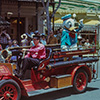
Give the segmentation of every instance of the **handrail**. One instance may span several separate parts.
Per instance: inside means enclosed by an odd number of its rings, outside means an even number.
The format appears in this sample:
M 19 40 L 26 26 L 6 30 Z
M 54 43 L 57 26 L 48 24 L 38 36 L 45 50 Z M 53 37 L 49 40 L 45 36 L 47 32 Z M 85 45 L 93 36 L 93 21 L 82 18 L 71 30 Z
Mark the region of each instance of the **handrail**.
M 94 50 L 90 49 L 86 49 L 88 50 L 80 50 L 70 51 L 58 52 L 54 53 L 53 58 L 58 58 L 67 57 L 71 56 L 78 55 L 90 54 L 94 53 Z
M 31 46 L 20 46 L 18 47 L 9 47 L 8 50 L 19 49 L 27 49 L 33 47 Z M 46 48 L 51 47 L 60 46 L 62 44 L 49 44 L 45 45 Z
M 81 50 L 92 49 L 92 47 L 96 47 L 97 49 L 96 50 L 98 50 L 98 48 L 97 47 L 99 46 L 97 45 L 91 45 L 93 46 L 85 47 L 87 46 L 77 47 L 71 47 L 70 49 L 77 49 L 84 48 Z M 55 51 L 64 50 L 68 48 L 62 49 L 64 48 L 57 48 L 52 50 Z M 74 51 L 75 50 L 73 50 L 73 51 Z

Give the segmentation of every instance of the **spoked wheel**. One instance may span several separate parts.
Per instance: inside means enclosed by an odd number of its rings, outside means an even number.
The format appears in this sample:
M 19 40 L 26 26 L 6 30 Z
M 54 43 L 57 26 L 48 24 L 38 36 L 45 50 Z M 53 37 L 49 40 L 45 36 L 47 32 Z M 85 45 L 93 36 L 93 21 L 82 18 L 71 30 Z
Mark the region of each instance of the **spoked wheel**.
M 85 92 L 85 91 L 87 87 L 88 80 L 88 76 L 86 72 L 83 70 L 78 70 L 80 71 L 76 72 L 76 74 L 74 78 L 73 85 L 74 89 L 76 93 L 80 93 Z
M 2 80 L 0 83 L 0 100 L 20 100 L 21 95 L 21 91 L 19 86 L 15 81 L 10 79 L 11 80 Z

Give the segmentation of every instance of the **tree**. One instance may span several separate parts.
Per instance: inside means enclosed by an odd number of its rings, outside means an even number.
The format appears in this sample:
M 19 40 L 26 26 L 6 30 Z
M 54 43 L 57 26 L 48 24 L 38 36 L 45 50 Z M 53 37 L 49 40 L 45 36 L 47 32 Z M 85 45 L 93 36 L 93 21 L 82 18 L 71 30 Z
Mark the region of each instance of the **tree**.
M 51 26 L 51 20 L 54 16 L 56 12 L 60 6 L 61 2 L 61 0 L 59 0 L 59 2 L 57 6 L 54 10 L 50 16 L 49 11 L 49 5 L 50 1 L 54 1 L 52 0 L 41 0 L 46 13 L 46 14 L 47 25 L 48 35 L 52 29 Z

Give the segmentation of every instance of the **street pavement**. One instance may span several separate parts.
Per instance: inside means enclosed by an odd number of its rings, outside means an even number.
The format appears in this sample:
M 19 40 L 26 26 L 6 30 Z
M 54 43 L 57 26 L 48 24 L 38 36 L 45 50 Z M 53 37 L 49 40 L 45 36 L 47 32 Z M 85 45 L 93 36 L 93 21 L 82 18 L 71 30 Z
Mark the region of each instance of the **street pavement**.
M 100 100 L 100 61 L 99 59 L 98 66 L 98 78 L 95 80 L 94 78 L 90 84 L 89 82 L 86 92 L 80 94 L 76 94 L 74 93 L 72 88 L 71 87 L 66 89 L 61 90 L 49 93 L 41 95 L 28 98 L 24 97 L 23 96 L 21 100 Z

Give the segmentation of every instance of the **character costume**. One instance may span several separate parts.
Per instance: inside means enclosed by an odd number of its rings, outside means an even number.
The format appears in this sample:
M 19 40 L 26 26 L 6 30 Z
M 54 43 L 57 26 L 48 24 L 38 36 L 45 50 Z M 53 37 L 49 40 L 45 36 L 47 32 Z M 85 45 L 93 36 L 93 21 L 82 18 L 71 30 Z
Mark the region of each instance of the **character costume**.
M 76 22 L 74 18 L 73 20 L 71 17 L 71 14 L 67 14 L 69 15 L 66 15 L 61 18 L 63 21 L 63 28 L 61 40 L 61 48 L 66 51 L 73 50 L 77 50 L 77 33 L 82 29 L 84 25 L 83 24 L 83 20 L 84 19 L 80 20 L 80 24 L 76 27 L 76 24 L 79 24 L 77 23 Z

